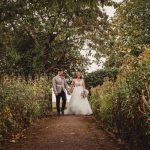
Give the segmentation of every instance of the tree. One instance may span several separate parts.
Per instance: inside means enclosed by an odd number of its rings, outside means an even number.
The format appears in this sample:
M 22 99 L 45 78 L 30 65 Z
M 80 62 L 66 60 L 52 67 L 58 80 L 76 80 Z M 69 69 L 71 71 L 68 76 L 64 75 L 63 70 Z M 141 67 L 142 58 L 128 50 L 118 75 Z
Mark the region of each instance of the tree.
M 104 81 L 105 76 L 106 77 L 110 78 L 108 79 L 114 82 L 116 78 L 118 71 L 117 69 L 113 68 L 110 69 L 109 70 L 107 69 L 102 69 L 89 73 L 85 76 L 85 82 L 87 87 L 89 88 L 99 86 L 97 85 L 102 85 Z
M 80 1 L 78 0 L 66 0 L 62 1 L 58 0 L 50 0 L 52 1 L 44 0 L 28 0 L 20 1 L 22 0 L 7 1 L 3 0 L 0 2 L 1 6 L 2 17 L 0 21 L 1 25 L 0 29 L 2 34 L 1 35 L 0 46 L 1 44 L 1 59 L 0 57 L 1 64 L 0 68 L 1 72 L 14 72 L 26 74 L 33 74 L 41 72 L 55 72 L 59 68 L 60 68 L 72 71 L 80 69 L 85 69 L 88 63 L 88 59 L 80 54 L 80 50 L 88 39 L 91 41 L 98 31 L 106 25 L 107 19 L 106 15 L 98 7 L 102 4 L 97 0 Z
M 150 47 L 150 23 L 148 19 L 150 16 L 149 9 L 150 11 L 150 4 L 149 0 L 125 0 L 120 4 L 116 4 L 116 13 L 112 20 L 110 22 L 109 20 L 109 25 L 107 26 L 106 35 L 104 38 L 104 42 L 100 41 L 102 40 L 97 40 L 97 44 L 98 46 L 96 50 L 97 50 L 96 57 L 99 62 L 99 57 L 103 56 L 103 55 L 107 58 L 106 65 L 107 67 L 111 67 L 116 66 L 117 68 L 121 66 L 122 65 L 124 60 L 127 55 L 133 55 L 137 57 L 146 49 Z

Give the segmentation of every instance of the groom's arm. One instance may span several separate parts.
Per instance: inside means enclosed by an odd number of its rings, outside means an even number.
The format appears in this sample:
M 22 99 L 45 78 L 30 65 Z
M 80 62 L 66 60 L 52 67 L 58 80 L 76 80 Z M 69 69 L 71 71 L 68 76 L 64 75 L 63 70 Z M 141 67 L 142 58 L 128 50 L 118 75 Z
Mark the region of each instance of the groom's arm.
M 64 84 L 67 91 L 69 91 L 68 85 L 66 79 L 64 79 Z
M 57 92 L 56 85 L 56 81 L 54 77 L 52 80 L 52 84 L 55 95 L 59 94 Z

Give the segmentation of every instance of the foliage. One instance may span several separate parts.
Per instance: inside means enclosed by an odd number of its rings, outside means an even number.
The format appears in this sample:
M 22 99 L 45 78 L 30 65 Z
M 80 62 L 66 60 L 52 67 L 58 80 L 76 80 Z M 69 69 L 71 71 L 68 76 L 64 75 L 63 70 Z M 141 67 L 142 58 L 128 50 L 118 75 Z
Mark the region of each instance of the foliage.
M 112 69 L 107 70 L 109 69 L 103 69 L 99 70 L 89 73 L 85 76 L 85 82 L 87 87 L 89 88 L 94 87 L 100 85 L 102 85 L 104 81 L 104 78 L 107 77 L 108 77 L 114 82 L 116 78 L 117 74 L 117 72 L 118 72 L 116 68 L 110 68 Z
M 50 100 L 51 92 L 50 90 L 51 86 L 47 78 L 43 76 L 44 77 L 37 78 L 34 80 L 29 80 L 28 83 L 22 78 L 20 77 L 16 78 L 15 76 L 8 76 L 6 75 L 1 78 L 0 85 L 0 100 L 1 98 L 0 105 L 0 135 L 5 135 L 6 133 L 17 132 L 21 130 L 22 128 L 26 127 L 30 124 L 33 119 L 46 115 L 48 112 Z
M 64 1 L 56 0 L 26 0 L 22 1 L 18 0 L 14 1 L 7 1 L 3 0 L 0 2 L 1 16 L 1 20 L 0 33 L 1 31 L 0 42 L 1 47 L 0 54 L 1 54 L 0 61 L 0 71 L 3 72 L 12 73 L 13 72 L 26 75 L 44 72 L 54 72 L 60 68 L 65 69 L 69 72 L 81 69 L 84 71 L 88 62 L 88 58 L 81 55 L 80 51 L 87 40 L 92 38 L 99 29 L 106 25 L 107 27 L 107 18 L 106 14 L 102 12 L 99 8 L 101 5 L 98 0 L 86 0 L 88 1 L 80 0 L 75 1 L 71 0 L 62 0 Z
M 103 36 L 103 40 L 97 36 L 97 40 L 95 40 L 95 46 L 92 48 L 97 50 L 96 51 L 95 57 L 96 57 L 98 62 L 99 62 L 99 58 L 102 57 L 106 56 L 106 61 L 105 66 L 108 68 L 115 67 L 119 68 L 122 64 L 122 60 L 125 59 L 127 53 L 135 56 L 139 56 L 144 50 L 145 48 L 149 48 L 150 46 L 150 40 L 149 42 L 150 36 L 150 23 L 148 19 L 146 18 L 150 18 L 150 1 L 148 0 L 125 0 L 121 3 L 115 5 L 116 11 L 115 15 L 110 21 L 109 19 L 109 24 L 106 29 L 105 32 L 106 36 Z
M 92 107 L 93 110 L 96 117 L 97 118 L 101 118 L 101 120 L 104 124 L 105 122 L 108 123 L 111 127 L 112 121 L 112 116 L 111 114 L 112 110 L 112 106 L 113 90 L 113 82 L 108 80 L 110 79 L 109 78 L 105 78 L 105 82 L 102 84 L 104 85 L 98 86 L 92 89 L 91 101 Z
M 95 115 L 106 123 L 111 127 L 116 128 L 119 136 L 125 141 L 129 142 L 133 148 L 141 149 L 145 149 L 145 147 L 149 145 L 149 140 L 150 121 L 149 123 L 150 115 L 150 77 L 149 79 L 150 73 L 150 55 L 149 50 L 146 50 L 143 55 L 137 58 L 133 56 L 128 55 L 124 61 L 122 68 L 121 68 L 116 81 L 113 86 L 111 80 L 106 82 L 100 87 L 95 88 L 92 93 L 91 100 L 92 105 Z
M 150 2 L 147 0 L 124 0 L 121 4 L 117 4 L 115 17 L 110 20 L 108 27 L 105 31 L 106 35 L 102 42 L 102 40 L 97 38 L 97 40 L 95 44 L 96 52 L 95 56 L 98 62 L 100 57 L 106 56 L 106 61 L 104 69 L 117 68 L 118 72 L 116 81 L 112 87 L 111 81 L 107 81 L 100 87 L 95 88 L 91 97 L 91 101 L 95 115 L 106 123 L 107 123 L 109 127 L 113 127 L 117 132 L 119 136 L 125 141 L 129 142 L 133 148 L 140 149 L 146 149 L 146 146 L 149 147 L 149 142 L 148 144 L 150 125 L 149 121 L 150 115 L 150 94 L 149 76 L 150 68 L 149 70 L 150 62 L 150 47 L 149 43 L 150 35 L 150 22 L 146 19 L 150 17 Z
M 144 46 L 149 46 L 150 40 L 149 42 L 150 36 L 150 24 L 148 20 L 146 19 L 150 17 L 149 10 L 150 12 L 150 2 L 147 0 L 135 0 L 137 1 L 131 0 L 126 0 L 122 5 L 118 6 L 116 15 L 113 21 L 115 28 L 119 28 L 116 31 L 119 36 L 117 40 L 115 40 L 122 44 L 121 47 L 125 47 L 124 48 L 129 50 L 130 49 L 133 51 L 137 51 L 143 47 Z M 115 36 L 117 36 L 116 34 Z

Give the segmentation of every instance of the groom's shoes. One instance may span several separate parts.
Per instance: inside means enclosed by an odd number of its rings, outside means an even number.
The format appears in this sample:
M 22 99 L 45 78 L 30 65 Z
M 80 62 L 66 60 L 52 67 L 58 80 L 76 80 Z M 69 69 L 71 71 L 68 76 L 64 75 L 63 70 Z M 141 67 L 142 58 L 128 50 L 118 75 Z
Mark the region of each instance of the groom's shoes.
M 57 115 L 60 116 L 60 112 L 58 112 Z
M 62 111 L 62 115 L 64 115 L 64 111 Z
M 64 115 L 64 111 L 61 111 L 61 113 L 59 112 L 57 112 L 57 116 L 60 116 L 61 114 Z

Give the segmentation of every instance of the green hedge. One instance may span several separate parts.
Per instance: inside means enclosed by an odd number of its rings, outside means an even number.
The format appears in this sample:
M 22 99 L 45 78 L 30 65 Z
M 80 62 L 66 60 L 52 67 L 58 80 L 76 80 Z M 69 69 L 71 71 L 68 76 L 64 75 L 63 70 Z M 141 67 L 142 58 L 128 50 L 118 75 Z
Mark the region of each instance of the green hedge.
M 6 75 L 1 78 L 0 83 L 0 135 L 2 136 L 8 133 L 15 132 L 17 132 L 23 128 L 29 125 L 33 119 L 43 116 L 48 113 L 50 100 L 51 92 L 51 85 L 47 77 L 41 77 L 34 80 L 29 80 L 27 83 L 23 78 L 19 77 L 18 78 L 14 77 L 10 77 Z
M 106 124 L 107 124 L 107 127 L 117 130 L 117 135 L 130 144 L 138 149 L 145 149 L 149 145 L 150 127 L 150 90 L 150 62 L 149 57 L 141 60 L 135 60 L 131 63 L 132 65 L 128 64 L 127 68 L 124 67 L 118 76 L 117 80 L 114 84 L 110 80 L 105 81 L 103 85 L 99 87 L 97 87 L 92 90 L 91 101 L 92 106 L 95 116 Z

